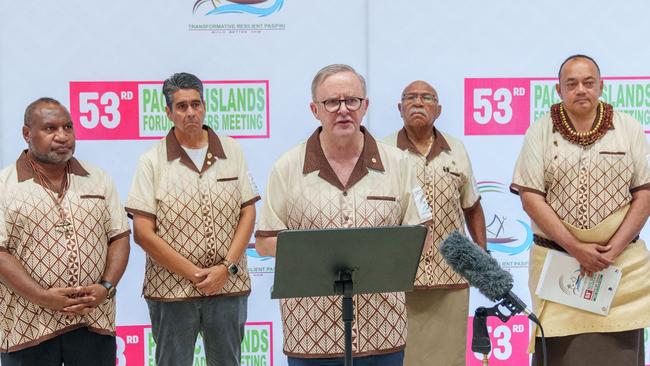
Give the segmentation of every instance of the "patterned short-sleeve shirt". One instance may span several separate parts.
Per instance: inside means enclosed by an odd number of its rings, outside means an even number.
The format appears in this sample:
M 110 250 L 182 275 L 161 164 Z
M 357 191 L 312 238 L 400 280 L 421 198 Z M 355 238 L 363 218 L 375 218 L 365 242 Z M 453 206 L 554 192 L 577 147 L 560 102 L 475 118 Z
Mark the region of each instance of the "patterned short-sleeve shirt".
M 163 139 L 141 157 L 132 184 L 125 206 L 129 215 L 143 215 L 155 219 L 156 233 L 179 253 L 201 268 L 213 266 L 223 261 L 230 249 L 239 220 L 241 208 L 254 203 L 260 198 L 247 168 L 242 149 L 234 139 L 217 135 L 210 128 L 203 126 L 208 132 L 208 147 L 204 163 L 200 169 L 196 167 L 176 138 L 173 130 Z M 176 301 L 204 297 L 193 284 L 182 276 L 170 271 L 147 256 L 143 292 L 145 298 L 160 301 Z M 250 293 L 250 279 L 244 254 L 238 265 L 240 269 L 236 275 L 230 277 L 218 295 L 241 295 Z
M 431 212 L 422 197 L 418 203 L 412 192 L 422 191 L 417 185 L 402 151 L 375 140 L 365 129 L 363 150 L 346 186 L 341 183 L 325 157 L 319 141 L 320 127 L 307 141 L 284 154 L 274 165 L 272 169 L 258 225 L 257 237 L 271 237 L 285 229 L 313 229 L 391 226 L 403 224 L 418 224 L 431 220 Z M 285 354 L 295 357 L 338 357 L 344 353 L 343 326 L 341 321 L 340 296 L 326 297 L 311 297 L 281 300 Z M 353 325 L 353 353 L 358 356 L 394 352 L 404 348 L 406 337 L 406 316 L 404 293 L 355 295 L 355 321 Z
M 86 286 L 99 282 L 105 270 L 108 248 L 111 242 L 129 235 L 130 231 L 126 216 L 111 178 L 97 168 L 72 158 L 69 163 L 69 186 L 59 209 L 44 187 L 38 183 L 25 151 L 15 163 L 0 172 L 0 215 L 4 221 L 0 228 L 0 250 L 13 255 L 37 283 L 44 288 Z M 33 346 L 67 331 L 84 326 L 97 333 L 115 334 L 115 299 L 107 300 L 84 316 L 77 315 L 71 316 L 35 305 L 4 286 L 0 284 L 0 351 L 11 352 Z
M 650 189 L 650 169 L 648 161 L 650 154 L 650 149 L 644 132 L 639 123 L 627 114 L 614 111 L 612 127 L 602 137 L 592 144 L 587 146 L 572 143 L 563 137 L 554 126 L 550 115 L 543 117 L 532 125 L 527 132 L 522 150 L 516 163 L 511 190 L 516 193 L 522 190 L 528 190 L 544 196 L 546 201 L 561 219 L 574 226 L 583 229 L 590 229 L 598 224 L 611 214 L 632 201 L 632 192 L 642 189 Z M 533 231 L 544 236 L 537 225 L 533 221 Z
M 398 147 L 406 152 L 409 162 L 415 171 L 419 183 L 423 188 L 427 201 L 431 208 L 433 215 L 432 227 L 433 245 L 430 250 L 422 254 L 415 282 L 415 289 L 446 288 L 464 288 L 468 287 L 466 280 L 452 269 L 447 263 L 440 252 L 440 245 L 455 229 L 464 234 L 465 226 L 463 210 L 470 209 L 478 204 L 480 198 L 476 188 L 476 184 L 471 165 L 468 155 L 462 142 L 434 128 L 434 138 L 433 143 L 427 155 L 422 155 L 408 137 L 406 130 L 403 128 L 385 139 L 389 145 Z

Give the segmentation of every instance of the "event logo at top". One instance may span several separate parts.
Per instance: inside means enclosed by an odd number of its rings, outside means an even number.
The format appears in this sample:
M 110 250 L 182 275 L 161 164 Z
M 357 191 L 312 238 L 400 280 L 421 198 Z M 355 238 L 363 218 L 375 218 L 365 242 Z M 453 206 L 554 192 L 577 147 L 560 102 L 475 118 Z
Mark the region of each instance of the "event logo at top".
M 208 3 L 212 5 L 213 8 L 204 15 L 233 14 L 231 13 L 240 14 L 253 14 L 260 17 L 264 17 L 280 10 L 285 0 L 276 0 L 270 7 L 259 7 L 251 5 L 266 2 L 269 0 L 232 0 L 226 1 L 226 4 L 221 5 L 221 0 L 198 0 L 193 7 L 193 13 L 196 14 L 198 9 L 204 4 Z
M 558 78 L 465 78 L 464 98 L 465 102 L 464 110 L 465 130 L 465 135 L 523 135 L 534 121 L 549 113 L 551 105 L 560 102 L 555 86 Z M 650 77 L 638 76 L 630 77 L 603 77 L 604 87 L 601 99 L 606 102 L 613 105 L 614 109 L 629 114 L 639 121 L 647 133 L 650 133 Z
M 189 24 L 189 31 L 206 31 L 217 34 L 239 34 L 260 33 L 271 30 L 276 31 L 281 30 L 285 30 L 286 26 L 284 23 L 240 23 L 242 16 L 253 16 L 259 18 L 263 18 L 280 11 L 284 5 L 284 0 L 196 0 L 193 5 L 192 12 L 194 16 L 201 16 L 203 21 L 210 20 L 206 17 L 211 17 L 220 23 L 211 23 Z M 227 15 L 231 15 L 229 19 Z

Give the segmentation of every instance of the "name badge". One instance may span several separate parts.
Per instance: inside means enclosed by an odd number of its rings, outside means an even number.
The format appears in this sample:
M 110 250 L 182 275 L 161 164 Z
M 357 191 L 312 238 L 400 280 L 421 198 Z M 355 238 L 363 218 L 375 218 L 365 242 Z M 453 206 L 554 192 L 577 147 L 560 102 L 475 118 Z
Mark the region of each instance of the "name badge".
M 428 220 L 432 218 L 432 214 L 431 209 L 427 201 L 424 193 L 421 187 L 419 185 L 412 189 L 412 195 L 417 209 L 418 215 L 421 220 Z

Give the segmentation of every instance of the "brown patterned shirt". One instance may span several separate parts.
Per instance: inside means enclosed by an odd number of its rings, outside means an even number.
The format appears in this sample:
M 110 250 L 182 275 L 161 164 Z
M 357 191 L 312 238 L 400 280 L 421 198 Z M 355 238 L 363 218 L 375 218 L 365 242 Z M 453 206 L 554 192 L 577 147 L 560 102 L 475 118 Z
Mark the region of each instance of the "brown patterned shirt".
M 614 111 L 613 128 L 607 131 L 603 137 L 591 145 L 585 146 L 571 143 L 565 139 L 554 128 L 549 114 L 532 124 L 526 135 L 523 147 L 516 164 L 511 188 L 516 194 L 523 189 L 543 195 L 548 203 L 562 220 L 581 229 L 589 229 L 597 225 L 612 213 L 631 202 L 632 192 L 642 189 L 650 189 L 650 149 L 645 134 L 639 123 L 627 114 Z M 538 226 L 533 222 L 533 231 L 544 236 Z
M 0 249 L 14 256 L 22 265 L 30 276 L 43 288 L 86 286 L 99 282 L 104 272 L 108 247 L 112 241 L 129 235 L 130 229 L 112 179 L 99 169 L 72 158 L 70 162 L 69 188 L 61 204 L 60 211 L 43 187 L 37 181 L 24 151 L 15 163 L 0 172 L 0 216 L 5 221 L 0 227 Z M 11 352 L 33 346 L 70 330 L 86 326 L 92 331 L 104 334 L 115 334 L 115 299 L 107 300 L 85 316 L 71 316 L 35 305 L 0 284 L 0 341 L 0 352 Z M 65 215 L 65 221 L 70 225 L 62 226 L 62 211 Z
M 144 215 L 155 219 L 157 234 L 175 250 L 201 268 L 206 268 L 220 263 L 228 253 L 237 227 L 241 208 L 256 202 L 260 197 L 248 171 L 241 148 L 234 139 L 216 135 L 210 128 L 203 126 L 208 132 L 208 147 L 203 167 L 197 168 L 177 140 L 172 128 L 169 134 L 141 157 L 136 172 L 126 204 L 126 210 L 131 215 Z M 161 301 L 179 301 L 204 296 L 190 281 L 160 265 L 147 255 L 143 290 L 144 298 Z M 250 279 L 244 254 L 238 264 L 239 272 L 229 278 L 219 295 L 242 295 L 250 293 Z
M 364 145 L 363 150 L 346 186 L 342 185 L 325 157 L 319 141 L 320 127 L 307 141 L 284 154 L 274 165 L 270 176 L 256 234 L 259 238 L 276 236 L 279 231 L 287 229 L 311 229 L 392 226 L 403 224 L 418 224 L 431 220 L 431 213 L 423 199 L 418 203 L 413 199 L 412 189 L 419 190 L 402 151 L 378 142 L 364 129 Z M 312 358 L 319 357 L 340 357 L 344 352 L 343 325 L 341 321 L 340 296 L 326 297 L 311 297 L 281 300 L 285 354 L 294 357 Z M 353 351 L 356 356 L 394 352 L 404 348 L 406 337 L 406 316 L 404 293 L 383 293 L 354 296 L 356 320 L 353 324 Z
M 406 151 L 409 162 L 415 170 L 419 184 L 423 187 L 425 195 L 433 213 L 432 232 L 434 246 L 427 252 L 422 254 L 415 282 L 415 289 L 448 288 L 467 288 L 468 284 L 464 278 L 458 274 L 449 266 L 440 253 L 440 245 L 455 229 L 464 234 L 465 226 L 463 210 L 469 209 L 478 204 L 480 198 L 477 192 L 475 179 L 473 175 L 471 164 L 464 146 L 461 141 L 439 131 L 434 127 L 434 138 L 433 143 L 427 155 L 422 155 L 408 137 L 404 128 L 385 139 L 387 143 Z

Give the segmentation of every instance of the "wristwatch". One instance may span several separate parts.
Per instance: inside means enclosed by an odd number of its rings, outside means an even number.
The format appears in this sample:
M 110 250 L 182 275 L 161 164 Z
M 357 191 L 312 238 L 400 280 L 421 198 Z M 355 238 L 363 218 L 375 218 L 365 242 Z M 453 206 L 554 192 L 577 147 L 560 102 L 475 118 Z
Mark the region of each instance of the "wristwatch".
M 102 280 L 98 282 L 102 286 L 107 289 L 107 299 L 111 299 L 115 296 L 116 292 L 116 288 L 111 282 L 104 280 Z
M 226 268 L 230 276 L 235 275 L 237 274 L 239 270 L 237 265 L 234 263 L 226 259 L 225 259 L 220 263 L 227 267 Z

